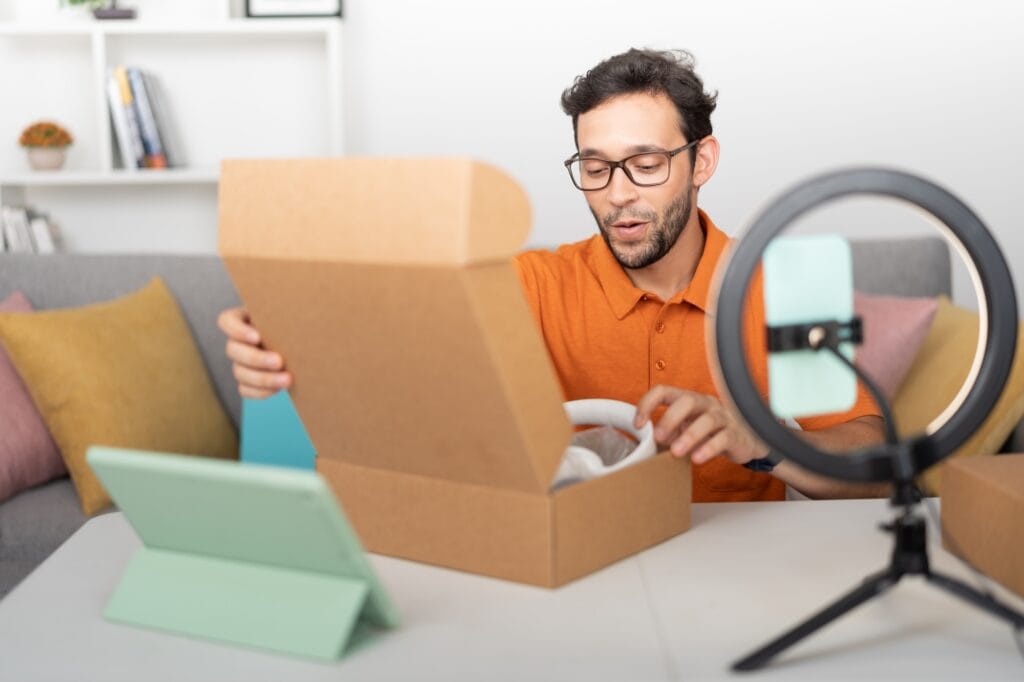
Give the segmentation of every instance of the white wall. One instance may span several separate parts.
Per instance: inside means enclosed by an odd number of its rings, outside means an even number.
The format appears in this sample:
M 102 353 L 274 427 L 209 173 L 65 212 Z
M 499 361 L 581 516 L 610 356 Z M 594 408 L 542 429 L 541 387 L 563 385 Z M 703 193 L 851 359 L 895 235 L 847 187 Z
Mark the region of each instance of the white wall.
M 573 151 L 570 122 L 559 108 L 560 93 L 579 74 L 603 58 L 633 46 L 691 49 L 708 86 L 721 94 L 713 122 L 724 151 L 718 171 L 699 201 L 725 231 L 739 235 L 761 205 L 787 186 L 817 172 L 855 164 L 880 164 L 915 171 L 948 187 L 975 209 L 996 235 L 1017 274 L 1018 298 L 1024 308 L 1024 210 L 1018 210 L 1024 147 L 1024 2 L 1013 0 L 831 0 L 723 0 L 701 3 L 671 0 L 344 0 L 345 145 L 349 153 L 364 155 L 470 155 L 503 167 L 525 185 L 536 211 L 530 245 L 547 245 L 584 238 L 595 229 L 582 197 L 570 185 L 561 162 Z M 80 229 L 68 230 L 70 246 L 84 250 L 212 251 L 215 222 L 212 188 L 146 190 L 107 188 L 83 204 L 79 191 L 34 189 L 29 198 Z M 0 40 L 0 82 L 19 93 L 19 73 L 63 85 L 0 103 L 1 118 L 12 122 L 0 147 L 4 170 L 25 162 L 14 142 L 18 125 L 46 111 L 81 132 L 96 128 L 88 88 L 87 39 Z M 820 218 L 828 227 L 863 236 L 927 231 L 903 209 L 883 208 L 875 201 L 830 207 Z M 241 0 L 126 1 L 141 8 L 139 21 L 157 21 L 171 9 L 178 21 L 240 14 Z M 0 20 L 37 17 L 40 21 L 91 21 L 80 8 L 61 8 L 56 0 L 0 0 Z M 168 195 L 183 199 L 163 216 L 183 227 L 156 232 L 139 228 L 127 209 L 105 215 L 104 202 L 145 211 L 146 202 L 166 206 Z M 238 51 L 237 60 L 272 83 L 295 71 L 295 63 L 250 49 Z M 242 139 L 263 140 L 269 126 L 248 116 L 235 116 Z M 98 153 L 88 135 L 82 134 L 69 159 L 70 169 L 83 165 Z M 115 44 L 154 59 L 161 56 L 159 40 L 141 47 L 124 37 Z M 281 126 L 296 131 L 292 148 L 315 150 L 308 125 Z M 246 86 L 211 75 L 209 83 L 193 82 L 200 92 Z M 970 303 L 963 269 L 955 272 L 954 289 L 960 303 Z M 203 149 L 202 130 L 180 131 Z M 177 106 L 186 107 L 207 97 L 176 97 Z M 28 48 L 33 69 L 19 68 Z M 309 101 L 309 111 L 323 109 L 323 102 Z M 308 81 L 313 70 L 299 68 Z
M 962 0 L 825 2 L 805 0 L 690 2 L 675 0 L 520 0 L 512 4 L 471 0 L 345 0 L 345 71 L 348 114 L 345 146 L 353 154 L 392 155 L 466 154 L 495 163 L 514 175 L 527 189 L 535 210 L 532 245 L 583 239 L 595 229 L 581 197 L 570 185 L 560 161 L 573 152 L 570 122 L 559 110 L 559 95 L 574 77 L 601 59 L 632 46 L 691 49 L 708 86 L 721 92 L 713 123 L 723 149 L 720 167 L 699 201 L 723 230 L 738 235 L 760 206 L 785 187 L 814 173 L 852 164 L 878 164 L 911 170 L 945 185 L 976 210 L 996 235 L 1017 276 L 1018 299 L 1024 301 L 1024 210 L 1020 206 L 1024 144 L 1024 3 Z M 828 220 L 864 236 L 927 230 L 901 225 L 901 213 L 890 208 L 879 213 L 875 203 L 828 211 Z M 961 273 L 954 286 L 961 299 L 969 289 Z

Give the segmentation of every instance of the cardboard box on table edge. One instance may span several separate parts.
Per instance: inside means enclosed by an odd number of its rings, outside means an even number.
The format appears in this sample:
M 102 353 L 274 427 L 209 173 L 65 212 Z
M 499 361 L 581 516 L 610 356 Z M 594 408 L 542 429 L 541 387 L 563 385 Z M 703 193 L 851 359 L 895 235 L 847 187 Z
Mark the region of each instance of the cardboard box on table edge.
M 1010 590 L 1024 598 L 1024 471 L 1024 454 L 950 459 L 944 468 L 942 481 L 941 514 L 944 536 L 943 544 L 946 549 L 959 555 L 983 573 Z
M 327 478 L 369 551 L 540 586 L 557 587 L 686 531 L 690 524 L 690 465 L 663 453 L 654 458 L 611 475 L 544 494 L 508 490 L 352 465 L 326 458 L 318 458 L 317 468 Z
M 226 161 L 220 181 L 220 253 L 267 346 L 282 351 L 296 380 L 291 395 L 318 452 L 318 468 L 332 485 L 367 550 L 531 584 L 556 587 L 680 533 L 689 528 L 691 487 L 689 464 L 664 454 L 618 473 L 551 493 L 548 488 L 571 434 L 552 367 L 516 277 L 511 257 L 529 231 L 529 208 L 521 188 L 491 166 L 462 159 L 345 159 Z

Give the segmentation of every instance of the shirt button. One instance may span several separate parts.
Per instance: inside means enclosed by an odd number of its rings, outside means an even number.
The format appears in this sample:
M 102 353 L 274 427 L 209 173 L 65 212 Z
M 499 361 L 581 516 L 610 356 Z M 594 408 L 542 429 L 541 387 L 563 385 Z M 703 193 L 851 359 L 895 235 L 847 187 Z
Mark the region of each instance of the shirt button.
M 665 329 L 665 324 L 662 322 L 658 322 L 656 325 L 655 329 L 657 333 L 664 333 Z
M 660 360 L 656 361 L 655 366 L 657 370 L 664 370 L 666 366 L 666 362 L 663 360 L 658 359 Z

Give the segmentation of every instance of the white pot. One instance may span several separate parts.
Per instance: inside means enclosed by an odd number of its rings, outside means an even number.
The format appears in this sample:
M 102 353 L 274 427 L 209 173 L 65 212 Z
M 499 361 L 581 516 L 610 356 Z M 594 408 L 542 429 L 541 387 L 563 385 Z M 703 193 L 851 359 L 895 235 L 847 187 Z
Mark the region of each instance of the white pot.
M 65 161 L 66 149 L 55 147 L 29 147 L 27 150 L 28 161 L 33 170 L 57 170 L 61 168 Z

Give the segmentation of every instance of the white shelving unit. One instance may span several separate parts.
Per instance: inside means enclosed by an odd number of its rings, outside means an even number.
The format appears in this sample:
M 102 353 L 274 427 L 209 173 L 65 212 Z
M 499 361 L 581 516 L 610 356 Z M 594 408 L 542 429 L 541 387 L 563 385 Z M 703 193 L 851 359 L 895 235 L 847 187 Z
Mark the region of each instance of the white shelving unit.
M 139 0 L 139 19 L 126 21 L 95 21 L 78 9 L 79 15 L 52 13 L 53 17 L 24 17 L 27 0 L 0 0 L 0 131 L 0 202 L 29 205 L 49 213 L 61 228 L 69 251 L 104 251 L 214 252 L 216 241 L 216 187 L 222 158 L 336 156 L 344 152 L 341 59 L 342 22 L 338 19 L 250 19 L 230 16 L 230 5 L 193 0 L 175 4 L 188 21 L 166 15 L 166 6 L 150 1 L 165 14 L 147 20 L 146 0 Z M 105 90 L 108 69 L 117 65 L 137 66 L 157 77 L 186 165 L 165 171 L 117 168 Z M 32 171 L 16 139 L 22 128 L 39 119 L 57 120 L 76 136 L 64 169 L 50 172 Z

